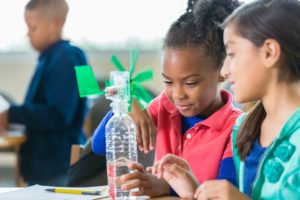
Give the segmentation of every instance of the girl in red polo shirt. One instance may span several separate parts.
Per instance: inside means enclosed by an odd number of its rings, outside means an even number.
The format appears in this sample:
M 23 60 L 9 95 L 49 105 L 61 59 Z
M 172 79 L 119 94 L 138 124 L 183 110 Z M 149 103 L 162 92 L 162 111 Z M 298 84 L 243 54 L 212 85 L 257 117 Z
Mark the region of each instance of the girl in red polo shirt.
M 167 154 L 174 154 L 188 161 L 196 178 L 200 182 L 218 177 L 235 183 L 234 166 L 232 156 L 230 135 L 234 124 L 241 111 L 233 106 L 231 94 L 224 90 L 220 90 L 219 86 L 223 79 L 220 74 L 225 52 L 222 36 L 223 32 L 218 26 L 239 4 L 237 0 L 199 0 L 196 4 L 196 0 L 190 0 L 185 13 L 171 25 L 164 40 L 163 50 L 162 76 L 165 84 L 165 90 L 148 106 L 148 111 L 158 130 L 156 144 L 155 160 L 159 160 Z M 136 170 L 136 172 L 121 176 L 122 189 L 127 190 L 139 187 L 139 192 L 134 192 L 135 195 L 144 195 L 155 196 L 166 195 L 170 193 L 170 188 L 166 181 L 158 179 L 150 173 L 146 172 L 140 164 L 129 164 L 130 168 Z M 94 137 L 94 144 L 100 143 L 99 135 L 103 134 L 105 125 L 101 127 Z M 94 152 L 104 154 L 98 150 L 94 145 Z M 106 124 L 107 118 L 102 124 Z

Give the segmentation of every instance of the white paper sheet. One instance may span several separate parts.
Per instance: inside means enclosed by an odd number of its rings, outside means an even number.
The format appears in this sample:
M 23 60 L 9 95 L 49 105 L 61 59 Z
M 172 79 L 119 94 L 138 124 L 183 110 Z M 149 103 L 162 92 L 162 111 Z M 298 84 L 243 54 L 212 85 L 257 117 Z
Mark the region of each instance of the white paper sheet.
M 79 187 L 81 188 L 76 187 L 68 188 L 69 189 L 73 189 L 92 190 L 99 190 L 103 192 L 100 196 L 92 195 L 79 195 L 69 194 L 57 193 L 49 192 L 45 191 L 45 189 L 56 188 L 67 188 L 65 187 L 59 187 L 47 186 L 35 185 L 30 187 L 29 187 L 10 192 L 0 194 L 0 200 L 89 200 L 104 199 L 108 199 L 107 187 L 103 186 L 91 187 Z
M 85 187 L 57 187 L 49 186 L 35 185 L 22 189 L 18 189 L 14 191 L 8 190 L 6 190 L 11 192 L 1 193 L 0 191 L 0 200 L 105 200 L 109 199 L 108 195 L 107 186 Z M 47 189 L 51 189 L 54 188 L 64 188 L 71 189 L 92 190 L 98 190 L 102 191 L 100 196 L 94 195 L 80 195 L 68 194 L 58 193 L 48 192 L 44 190 Z M 147 196 L 142 196 L 134 198 L 137 200 L 145 200 L 150 198 Z

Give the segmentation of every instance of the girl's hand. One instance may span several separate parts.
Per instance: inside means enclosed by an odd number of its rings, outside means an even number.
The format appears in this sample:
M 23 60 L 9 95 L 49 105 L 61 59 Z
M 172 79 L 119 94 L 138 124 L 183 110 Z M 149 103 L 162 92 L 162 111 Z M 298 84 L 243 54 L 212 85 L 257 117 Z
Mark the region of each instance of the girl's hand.
M 160 160 L 155 163 L 155 165 L 151 168 L 152 174 L 156 175 L 159 179 L 165 179 L 169 184 L 176 192 L 180 197 L 185 198 L 193 198 L 193 195 L 198 185 L 190 170 L 190 168 L 186 160 L 171 154 L 168 154 L 165 156 Z
M 162 177 L 163 171 L 163 167 L 166 165 L 175 164 L 182 168 L 188 170 L 186 171 L 190 171 L 190 168 L 186 160 L 183 159 L 179 157 L 172 154 L 168 154 L 165 156 L 160 160 L 155 163 L 152 168 L 152 174 L 156 175 L 159 179 L 164 178 Z
M 212 180 L 210 181 L 206 181 L 201 184 L 196 191 L 194 195 L 194 198 L 198 200 L 208 200 L 212 199 L 221 200 L 249 200 L 251 199 L 242 193 L 235 187 L 227 181 L 225 180 Z
M 147 153 L 155 148 L 156 135 L 157 133 L 156 127 L 153 122 L 147 111 L 148 110 L 142 110 L 142 109 L 139 104 L 136 100 L 133 100 L 132 109 L 130 113 L 129 113 L 136 125 L 137 129 L 137 143 L 140 151 L 144 151 L 144 153 Z
M 193 199 L 193 196 L 198 186 L 198 182 L 197 181 L 192 174 L 189 169 L 179 166 L 181 165 L 173 164 L 166 164 L 163 166 L 163 170 L 162 175 L 163 177 L 182 199 L 183 198 Z
M 149 173 L 145 172 L 144 168 L 142 165 L 135 163 L 130 163 L 128 166 L 130 170 L 135 170 L 135 172 L 129 173 L 121 176 L 120 181 L 122 186 L 122 190 L 131 190 L 137 188 L 139 189 L 139 191 L 133 192 L 131 192 L 132 195 L 137 196 L 146 195 L 152 197 L 167 195 L 169 194 L 169 190 L 170 190 L 168 183 L 166 181 L 157 179 L 156 177 Z

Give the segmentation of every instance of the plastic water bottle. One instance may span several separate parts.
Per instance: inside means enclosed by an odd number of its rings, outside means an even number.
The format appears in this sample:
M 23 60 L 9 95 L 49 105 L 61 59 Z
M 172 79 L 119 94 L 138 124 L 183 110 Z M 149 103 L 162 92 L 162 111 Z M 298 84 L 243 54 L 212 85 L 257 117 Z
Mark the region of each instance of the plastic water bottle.
M 120 176 L 131 172 L 130 171 L 127 165 L 131 162 L 138 162 L 137 154 L 136 133 L 136 128 L 135 124 L 131 118 L 128 114 L 128 109 L 129 91 L 130 93 L 129 84 L 129 74 L 126 72 L 112 72 L 110 79 L 112 86 L 107 89 L 107 97 L 113 101 L 111 105 L 114 115 L 108 122 L 106 126 L 106 148 L 107 170 L 108 179 L 109 191 L 110 198 L 114 200 L 117 199 L 117 200 L 122 199 L 122 200 L 131 199 L 130 191 L 125 191 L 121 190 L 120 179 L 119 181 Z

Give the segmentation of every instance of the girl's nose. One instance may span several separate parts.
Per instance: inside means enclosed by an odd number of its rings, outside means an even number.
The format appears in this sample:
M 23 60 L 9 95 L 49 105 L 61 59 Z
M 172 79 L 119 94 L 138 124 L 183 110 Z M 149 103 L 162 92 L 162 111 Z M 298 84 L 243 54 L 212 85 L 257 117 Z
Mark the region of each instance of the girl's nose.
M 173 98 L 176 99 L 181 99 L 185 98 L 186 94 L 185 95 L 184 88 L 182 86 L 178 86 L 174 88 L 173 93 Z
M 227 59 L 225 59 L 223 65 L 221 69 L 221 76 L 226 80 L 229 78 L 231 73 L 230 70 L 229 64 Z

